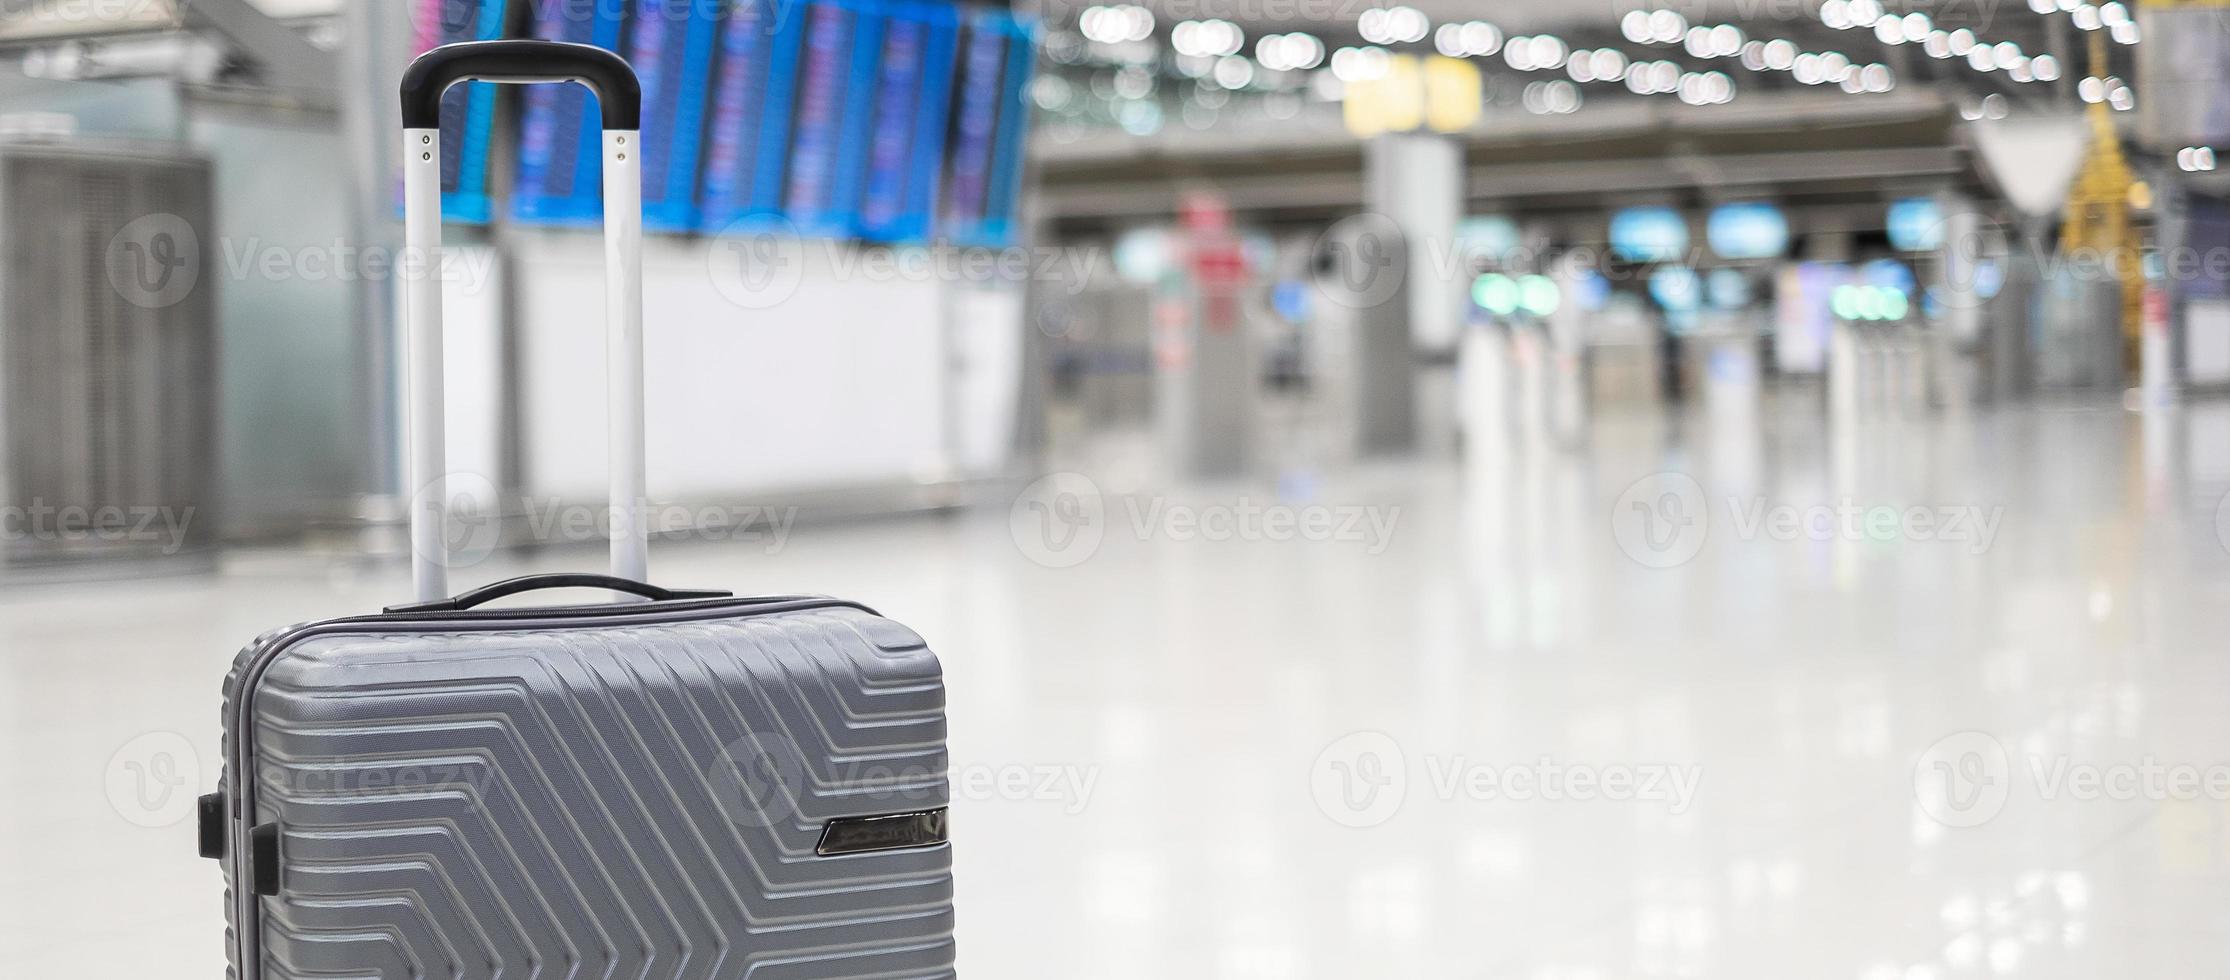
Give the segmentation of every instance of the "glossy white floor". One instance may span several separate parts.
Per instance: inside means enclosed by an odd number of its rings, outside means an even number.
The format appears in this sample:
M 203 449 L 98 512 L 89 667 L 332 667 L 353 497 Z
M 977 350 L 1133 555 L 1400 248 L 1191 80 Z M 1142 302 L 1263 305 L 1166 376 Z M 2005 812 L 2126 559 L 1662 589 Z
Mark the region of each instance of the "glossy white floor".
M 774 556 L 758 541 L 662 546 L 655 577 L 668 583 L 854 595 L 917 627 L 944 656 L 951 687 L 963 974 L 972 978 L 1117 977 L 2191 977 L 2220 975 L 2230 933 L 2230 510 L 2230 405 L 2149 416 L 2084 403 L 1842 431 L 1816 422 L 1604 423 L 1577 452 L 1515 446 L 1499 464 L 1394 463 L 1327 476 L 1308 497 L 1281 501 L 1264 484 L 1149 493 L 1100 468 L 979 515 L 796 529 Z M 0 976 L 138 979 L 221 975 L 217 870 L 194 856 L 185 799 L 214 779 L 218 683 L 236 646 L 267 626 L 377 607 L 404 591 L 398 568 L 247 553 L 214 578 L 0 590 L 1 835 Z M 595 563 L 582 552 L 476 568 L 475 577 Z

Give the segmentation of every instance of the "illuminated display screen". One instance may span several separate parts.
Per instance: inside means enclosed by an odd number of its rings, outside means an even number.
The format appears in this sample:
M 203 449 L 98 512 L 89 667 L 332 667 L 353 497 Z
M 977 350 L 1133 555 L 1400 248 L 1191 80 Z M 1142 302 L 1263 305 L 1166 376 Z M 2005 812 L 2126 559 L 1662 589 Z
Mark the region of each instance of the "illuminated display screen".
M 898 8 L 890 18 L 884 38 L 872 133 L 867 153 L 867 176 L 859 214 L 859 234 L 870 239 L 889 241 L 923 240 L 928 235 L 945 133 L 958 29 L 958 17 L 951 7 L 911 4 Z
M 1666 207 L 1634 207 L 1615 212 L 1609 226 L 1610 247 L 1620 258 L 1635 262 L 1670 261 L 1679 259 L 1688 246 L 1689 239 L 1686 221 L 1678 212 Z
M 780 212 L 795 74 L 804 20 L 782 0 L 738 0 L 722 30 L 721 61 L 713 97 L 712 125 L 704 177 L 701 220 L 705 229 L 715 231 L 746 215 L 774 215 Z
M 444 220 L 461 223 L 485 223 L 491 216 L 491 200 L 488 190 L 488 166 L 498 88 L 493 83 L 473 82 L 453 86 L 443 94 L 441 116 L 442 209 Z M 420 0 L 412 7 L 414 52 L 421 53 L 443 44 L 472 40 L 487 40 L 501 37 L 507 0 L 479 0 L 470 3 L 453 0 Z M 399 214 L 402 190 L 398 179 L 395 199 Z
M 1707 222 L 1707 239 L 1713 251 L 1721 257 L 1732 259 L 1751 259 L 1777 257 L 1785 251 L 1789 237 L 1787 221 L 1780 209 L 1769 203 L 1750 202 L 1723 205 L 1713 210 Z
M 526 222 L 584 224 L 601 219 L 601 123 L 591 96 L 581 85 L 534 85 L 524 89 L 525 107 L 521 121 L 518 175 L 512 201 L 513 217 Z M 546 2 L 533 4 L 536 15 L 534 34 L 539 39 L 591 44 L 621 53 L 622 27 L 626 8 L 624 0 L 599 0 L 593 3 Z
M 1647 283 L 1650 294 L 1665 311 L 1675 313 L 1693 312 L 1700 307 L 1704 298 L 1702 282 L 1693 269 L 1683 266 L 1666 266 L 1656 271 Z
M 643 101 L 642 143 L 644 223 L 648 229 L 673 231 L 690 229 L 696 224 L 697 180 L 710 66 L 718 33 L 720 5 L 712 0 L 640 0 L 631 30 L 628 56 L 641 81 Z
M 1929 251 L 1941 247 L 1943 235 L 1943 217 L 1939 203 L 1932 197 L 1915 197 L 1897 200 L 1889 206 L 1887 214 L 1887 234 L 1893 247 L 1906 251 Z
M 719 231 L 740 219 L 786 220 L 802 234 L 898 242 L 944 239 L 971 245 L 1002 245 L 1013 238 L 1028 114 L 1023 100 L 1036 58 L 1034 27 L 1008 12 L 975 10 L 936 0 L 593 0 L 533 5 L 535 37 L 604 46 L 628 57 L 644 83 L 644 221 L 649 229 Z M 525 91 L 511 213 L 517 221 L 584 226 L 601 218 L 600 140 L 593 98 L 577 86 L 534 86 Z
M 847 107 L 859 50 L 871 51 L 877 19 L 862 12 L 859 4 L 845 0 L 824 0 L 809 7 L 797 110 L 795 143 L 792 148 L 786 206 L 788 217 L 807 233 L 846 235 L 839 195 Z
M 961 57 L 959 97 L 950 174 L 940 228 L 943 237 L 968 245 L 1002 245 L 1012 239 L 1015 198 L 1019 183 L 1021 147 L 1027 114 L 1022 96 L 1035 60 L 1030 27 L 1004 12 L 984 11 L 971 15 Z

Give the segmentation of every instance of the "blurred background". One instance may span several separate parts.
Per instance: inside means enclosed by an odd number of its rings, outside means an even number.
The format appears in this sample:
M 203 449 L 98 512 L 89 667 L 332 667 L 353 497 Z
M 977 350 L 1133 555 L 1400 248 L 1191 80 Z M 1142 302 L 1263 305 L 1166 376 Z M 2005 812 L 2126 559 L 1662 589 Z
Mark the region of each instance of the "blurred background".
M 453 40 L 543 36 L 619 50 L 642 76 L 653 577 L 666 586 L 845 594 L 918 628 L 945 660 L 951 692 L 962 968 L 972 976 L 1358 977 L 2197 976 L 2219 969 L 2230 884 L 2230 770 L 2220 638 L 2230 626 L 2230 319 L 2230 9 L 2219 0 L 1665 0 L 1154 0 L 1143 5 L 1034 0 L 0 0 L 0 769 L 27 799 L 0 818 L 19 842 L 0 859 L 0 963 L 18 976 L 213 976 L 223 959 L 216 868 L 192 857 L 191 798 L 216 780 L 218 685 L 237 646 L 268 628 L 403 602 L 408 590 L 400 376 L 404 279 L 438 273 L 445 292 L 453 582 L 600 565 L 604 482 L 601 205 L 592 96 L 571 87 L 457 86 L 443 103 L 444 263 L 429 273 L 400 257 L 397 79 L 415 54 Z

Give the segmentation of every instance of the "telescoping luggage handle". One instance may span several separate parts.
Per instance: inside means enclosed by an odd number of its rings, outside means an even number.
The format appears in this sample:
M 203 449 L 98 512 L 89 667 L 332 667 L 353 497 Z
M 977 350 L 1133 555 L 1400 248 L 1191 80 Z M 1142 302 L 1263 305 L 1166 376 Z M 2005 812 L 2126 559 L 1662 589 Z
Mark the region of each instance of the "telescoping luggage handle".
M 611 574 L 637 583 L 647 580 L 648 529 L 642 517 L 647 487 L 644 435 L 641 251 L 640 84 L 631 66 L 617 54 L 589 45 L 535 40 L 498 40 L 448 44 L 429 51 L 411 63 L 402 80 L 406 246 L 424 274 L 407 276 L 407 478 L 414 493 L 410 516 L 415 590 L 419 602 L 434 602 L 447 597 L 447 469 L 445 436 L 441 264 L 441 99 L 448 87 L 465 79 L 513 83 L 578 82 L 594 90 L 603 119 L 602 158 L 608 342 Z

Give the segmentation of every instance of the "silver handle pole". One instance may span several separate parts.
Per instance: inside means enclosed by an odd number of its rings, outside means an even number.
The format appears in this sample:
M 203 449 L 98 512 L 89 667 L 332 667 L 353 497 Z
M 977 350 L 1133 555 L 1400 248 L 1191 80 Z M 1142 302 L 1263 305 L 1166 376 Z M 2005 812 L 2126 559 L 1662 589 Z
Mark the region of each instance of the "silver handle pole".
M 606 130 L 603 135 L 603 194 L 608 326 L 608 425 L 611 525 L 611 575 L 640 582 L 648 582 L 647 474 L 644 387 L 645 367 L 641 260 L 642 234 L 640 135 L 638 130 Z
M 437 128 L 404 129 L 405 255 L 400 265 L 406 280 L 406 391 L 403 403 L 408 446 L 406 473 L 414 586 L 418 601 L 430 601 L 447 597 L 447 463 L 446 459 L 441 261 L 441 137 Z

